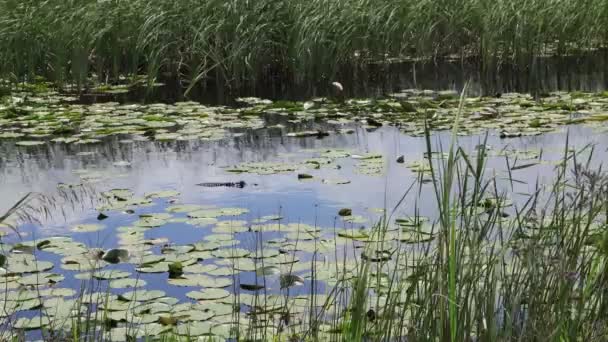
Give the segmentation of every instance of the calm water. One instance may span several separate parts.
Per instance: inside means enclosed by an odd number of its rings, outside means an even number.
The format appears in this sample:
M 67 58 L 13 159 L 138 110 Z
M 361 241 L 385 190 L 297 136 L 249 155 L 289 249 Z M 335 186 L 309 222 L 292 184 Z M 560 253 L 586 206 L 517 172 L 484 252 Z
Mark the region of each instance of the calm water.
M 426 147 L 424 138 L 408 136 L 391 127 L 384 127 L 370 132 L 354 124 L 354 134 L 331 135 L 324 138 L 291 138 L 263 129 L 215 142 L 121 142 L 119 137 L 111 138 L 100 144 L 85 146 L 68 146 L 57 144 L 27 148 L 16 148 L 12 142 L 0 143 L 0 212 L 10 207 L 22 196 L 30 191 L 53 194 L 59 183 L 80 183 L 83 177 L 96 180 L 91 186 L 97 191 L 126 187 L 141 196 L 148 192 L 163 190 L 179 190 L 178 203 L 248 208 L 250 212 L 238 218 L 250 221 L 263 216 L 280 214 L 284 223 L 306 223 L 329 230 L 335 227 L 370 226 L 379 219 L 379 213 L 372 208 L 393 208 L 409 186 L 416 181 L 417 175 L 395 160 L 404 154 L 406 162 L 421 160 Z M 593 160 L 601 161 L 608 145 L 608 137 L 585 126 L 570 126 L 559 132 L 532 137 L 499 140 L 495 132 L 489 132 L 488 143 L 494 156 L 490 158 L 486 172 L 503 180 L 498 184 L 515 200 L 533 191 L 535 182 L 547 183 L 551 181 L 555 162 L 562 156 L 568 128 L 571 146 L 581 148 L 588 144 L 595 145 L 599 155 Z M 97 223 L 97 213 L 89 197 L 63 213 L 57 212 L 41 225 L 27 224 L 20 228 L 24 239 L 66 235 L 91 247 L 118 248 L 116 227 L 131 225 L 139 214 L 164 212 L 168 204 L 166 199 L 155 199 L 152 206 L 136 208 L 133 214 L 113 212 L 102 223 L 107 228 L 93 233 L 72 233 L 69 228 L 78 223 Z M 314 175 L 313 180 L 298 180 L 298 171 L 271 175 L 229 174 L 222 168 L 246 162 L 300 162 L 328 149 L 349 149 L 353 154 L 381 153 L 386 161 L 386 172 L 378 177 L 356 173 L 357 160 L 350 158 L 337 159 L 334 165 L 304 172 Z M 146 239 L 165 238 L 173 244 L 186 244 L 195 242 L 210 234 L 211 228 L 198 228 L 182 223 L 171 223 L 145 232 Z M 512 189 L 507 181 L 505 157 L 495 155 L 504 148 L 522 151 L 543 151 L 540 165 L 512 172 L 518 181 Z M 400 215 L 412 215 L 417 211 L 424 216 L 436 216 L 436 206 L 431 184 L 415 189 L 398 209 Z M 184 294 L 193 289 L 167 285 L 167 273 L 140 275 L 148 283 L 146 289 L 160 289 L 182 301 L 190 301 Z M 353 208 L 353 214 L 362 216 L 367 221 L 354 224 L 342 222 L 336 215 L 340 208 Z M 224 187 L 207 188 L 194 185 L 203 182 L 234 182 L 243 180 L 248 184 L 243 189 Z M 255 250 L 257 234 L 244 232 L 236 235 L 241 248 Z M 482 136 L 459 137 L 458 144 L 471 153 L 484 140 Z M 52 271 L 66 274 L 62 287 L 79 288 L 83 282 L 73 277 L 74 273 L 55 267 Z M 449 147 L 450 132 L 441 132 L 433 135 L 432 140 L 436 149 Z M 323 183 L 322 179 L 338 178 L 350 179 L 350 184 L 336 185 Z M 256 281 L 252 271 L 239 274 L 241 284 Z M 49 253 L 39 252 L 40 257 L 58 264 L 62 258 Z M 136 273 L 132 264 L 120 264 L 109 267 Z M 310 289 L 308 281 L 292 293 L 306 293 Z M 269 287 L 271 292 L 279 287 L 276 280 Z M 263 239 L 276 238 L 276 234 L 264 234 Z M 320 285 L 316 291 L 324 292 L 324 286 Z M 307 260 L 308 256 L 301 254 L 300 259 Z M 177 218 L 187 214 L 175 214 Z M 520 165 L 530 161 L 519 161 Z M 20 312 L 26 316 L 32 313 Z
M 418 176 L 403 165 L 396 162 L 397 156 L 404 155 L 406 162 L 422 160 L 426 147 L 425 138 L 408 136 L 391 127 L 384 127 L 372 132 L 355 126 L 355 133 L 329 136 L 321 139 L 315 137 L 299 138 L 270 135 L 265 129 L 216 142 L 144 142 L 122 143 L 119 138 L 107 139 L 104 143 L 86 146 L 67 146 L 59 144 L 30 148 L 16 148 L 10 141 L 0 144 L 0 187 L 2 191 L 0 210 L 5 211 L 27 192 L 53 193 L 59 183 L 80 183 L 82 175 L 96 178 L 92 186 L 101 191 L 116 188 L 129 188 L 137 195 L 160 190 L 178 190 L 180 203 L 244 207 L 250 209 L 249 218 L 279 213 L 288 221 L 312 222 L 316 220 L 324 225 L 332 225 L 338 209 L 344 207 L 353 208 L 357 214 L 369 214 L 368 208 L 392 207 Z M 556 133 L 511 139 L 499 139 L 494 132 L 489 132 L 487 144 L 494 153 L 504 149 L 520 151 L 543 151 L 542 164 L 513 172 L 513 178 L 533 184 L 537 178 L 542 182 L 550 181 L 554 165 L 549 162 L 558 160 L 562 156 L 568 129 L 571 147 L 580 149 L 588 144 L 596 145 L 594 161 L 600 160 L 608 141 L 608 137 L 588 127 L 570 126 Z M 246 162 L 298 162 L 314 157 L 316 152 L 330 149 L 347 149 L 356 154 L 381 153 L 386 159 L 386 173 L 380 176 L 361 175 L 354 170 L 355 160 L 350 158 L 338 159 L 339 170 L 333 166 L 320 169 L 304 171 L 314 176 L 312 180 L 298 180 L 298 171 L 268 175 L 227 173 L 224 168 Z M 47 235 L 65 233 L 65 226 L 98 216 L 95 210 L 68 211 L 68 222 L 64 223 L 63 218 L 35 230 L 36 234 Z M 506 164 L 504 156 L 492 156 L 488 162 L 487 175 L 506 176 Z M 483 136 L 459 137 L 459 145 L 470 153 L 484 140 Z M 205 182 L 234 182 L 242 180 L 248 184 L 242 189 L 225 187 L 201 187 L 194 184 Z M 432 215 L 434 198 L 423 192 L 418 204 L 422 215 Z M 450 132 L 438 132 L 432 139 L 436 147 L 447 150 L 450 140 Z M 321 179 L 347 178 L 352 183 L 342 185 L 324 184 Z M 414 210 L 415 201 L 407 201 L 401 211 Z M 155 212 L 168 204 L 158 199 L 157 207 L 145 208 Z M 515 192 L 527 192 L 532 188 L 519 184 Z M 120 166 L 121 162 L 129 162 L 130 166 Z M 101 234 L 112 234 L 104 230 Z

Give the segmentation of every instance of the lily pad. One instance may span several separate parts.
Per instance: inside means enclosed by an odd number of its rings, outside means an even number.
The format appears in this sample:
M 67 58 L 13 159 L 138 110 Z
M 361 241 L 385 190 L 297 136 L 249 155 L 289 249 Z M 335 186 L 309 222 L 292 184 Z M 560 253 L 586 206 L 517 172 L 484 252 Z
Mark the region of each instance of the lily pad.
M 46 143 L 43 141 L 21 141 L 14 143 L 18 146 L 38 146 L 43 145 Z
M 77 232 L 95 232 L 104 229 L 104 226 L 99 224 L 82 224 L 74 226 L 73 226 L 70 231 Z
M 212 253 L 215 257 L 222 258 L 243 258 L 248 256 L 252 253 L 251 252 L 247 250 L 239 248 L 225 248 L 227 249 L 223 249 L 212 251 Z
M 124 279 L 120 279 L 112 280 L 108 285 L 112 288 L 120 289 L 125 288 L 134 288 L 146 286 L 147 282 L 146 281 L 142 279 L 128 278 L 122 278 Z
M 130 301 L 134 301 L 143 302 L 152 300 L 160 298 L 164 296 L 166 292 L 159 290 L 136 290 L 130 291 L 122 294 L 120 297 L 126 300 Z
M 214 300 L 224 298 L 230 296 L 230 292 L 223 289 L 213 288 L 207 288 L 209 289 L 204 289 L 200 291 L 192 291 L 187 293 L 186 296 L 192 299 L 199 300 Z

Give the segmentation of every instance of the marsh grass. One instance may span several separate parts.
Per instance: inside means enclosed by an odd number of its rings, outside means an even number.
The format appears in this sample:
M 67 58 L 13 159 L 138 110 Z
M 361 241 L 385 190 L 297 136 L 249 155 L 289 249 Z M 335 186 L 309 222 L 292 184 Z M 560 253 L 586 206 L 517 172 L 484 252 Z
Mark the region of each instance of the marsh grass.
M 96 0 L 73 1 L 1 0 L 0 8 L 0 75 L 17 82 L 34 81 L 38 75 L 57 83 L 73 83 L 79 88 L 87 87 L 87 77 L 93 75 L 99 83 L 117 83 L 121 76 L 147 74 L 150 85 L 155 79 L 176 80 L 187 94 L 196 83 L 239 88 L 261 79 L 275 80 L 311 86 L 327 85 L 341 74 L 346 75 L 370 62 L 382 64 L 405 58 L 433 60 L 441 57 L 460 58 L 476 55 L 481 74 L 489 78 L 506 63 L 513 62 L 531 75 L 538 71 L 537 59 L 544 55 L 565 56 L 604 47 L 606 43 L 605 28 L 608 24 L 608 11 L 603 0 L 578 1 L 560 0 L 441 1 L 429 0 L 337 0 L 291 1 L 287 2 L 238 0 L 232 1 L 213 0 L 209 1 L 181 0 L 173 3 L 163 0 L 142 1 Z

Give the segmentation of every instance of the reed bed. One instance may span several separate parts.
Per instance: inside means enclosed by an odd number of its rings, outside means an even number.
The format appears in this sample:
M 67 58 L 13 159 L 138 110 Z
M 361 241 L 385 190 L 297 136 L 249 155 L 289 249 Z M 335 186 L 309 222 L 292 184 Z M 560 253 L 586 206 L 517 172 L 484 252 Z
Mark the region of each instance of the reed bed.
M 603 0 L 574 1 L 566 0 L 387 0 L 323 0 L 278 2 L 266 0 L 183 0 L 177 1 L 155 0 L 85 0 L 81 1 L 47 0 L 1 0 L 0 9 L 0 76 L 17 81 L 32 81 L 37 75 L 58 83 L 73 82 L 82 87 L 88 76 L 95 75 L 101 82 L 116 82 L 124 75 L 147 74 L 151 79 L 176 79 L 186 92 L 200 82 L 236 88 L 252 84 L 261 79 L 278 79 L 296 84 L 327 84 L 340 75 L 370 63 L 387 63 L 395 60 L 474 57 L 479 63 L 480 71 L 489 75 L 499 69 L 502 63 L 513 62 L 525 69 L 534 67 L 534 58 L 548 54 L 561 56 L 602 48 L 607 41 L 608 9 Z

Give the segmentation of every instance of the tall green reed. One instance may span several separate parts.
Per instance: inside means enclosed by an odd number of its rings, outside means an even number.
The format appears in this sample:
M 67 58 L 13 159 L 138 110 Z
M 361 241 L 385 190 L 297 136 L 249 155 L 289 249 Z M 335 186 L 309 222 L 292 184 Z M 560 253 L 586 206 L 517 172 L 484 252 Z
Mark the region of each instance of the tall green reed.
M 312 86 L 329 83 L 342 72 L 373 62 L 385 62 L 392 58 L 432 58 L 446 56 L 479 56 L 482 72 L 489 77 L 507 61 L 514 61 L 521 66 L 532 65 L 528 72 L 533 73 L 536 57 L 546 54 L 567 55 L 578 51 L 599 48 L 607 43 L 604 28 L 608 22 L 608 11 L 603 1 L 534 0 L 496 1 L 481 0 L 465 1 L 460 0 L 434 1 L 325 0 L 278 2 L 264 0 L 204 1 L 184 0 L 173 2 L 163 0 L 141 1 L 97 0 L 73 1 L 1 0 L 0 5 L 0 75 L 17 81 L 32 80 L 37 74 L 56 82 L 72 82 L 84 87 L 88 76 L 95 73 L 99 81 L 116 81 L 120 75 L 147 73 L 151 80 L 160 78 L 177 80 L 186 92 L 199 83 L 239 88 L 261 79 L 279 79 Z

